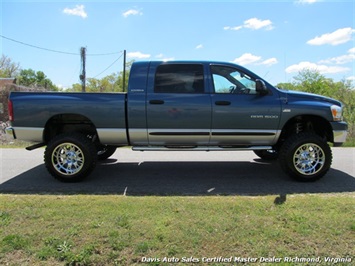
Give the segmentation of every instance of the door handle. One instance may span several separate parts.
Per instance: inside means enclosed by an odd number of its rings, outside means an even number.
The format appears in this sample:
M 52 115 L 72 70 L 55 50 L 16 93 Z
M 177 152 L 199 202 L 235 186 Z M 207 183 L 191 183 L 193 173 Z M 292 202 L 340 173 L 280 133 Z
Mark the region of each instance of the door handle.
M 231 105 L 231 102 L 229 101 L 217 101 L 216 100 L 215 105 L 219 105 L 224 106 Z
M 152 104 L 158 105 L 163 104 L 164 104 L 164 101 L 162 100 L 150 100 L 149 103 Z

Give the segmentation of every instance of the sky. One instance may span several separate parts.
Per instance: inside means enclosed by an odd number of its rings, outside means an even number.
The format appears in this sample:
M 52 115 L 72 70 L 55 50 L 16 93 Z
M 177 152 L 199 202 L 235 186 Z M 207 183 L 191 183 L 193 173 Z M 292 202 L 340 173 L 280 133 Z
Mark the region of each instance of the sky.
M 36 71 L 43 71 L 52 82 L 58 86 L 66 88 L 75 83 L 80 83 L 79 76 L 81 67 L 80 56 L 80 47 L 87 47 L 86 76 L 93 78 L 101 78 L 123 69 L 123 51 L 127 50 L 127 61 L 156 60 L 209 60 L 231 62 L 244 66 L 275 85 L 282 82 L 291 82 L 301 69 L 316 69 L 323 75 L 336 81 L 347 79 L 355 81 L 355 0 L 329 1 L 325 0 L 253 1 L 240 0 L 204 1 L 167 1 L 158 0 L 152 1 L 109 1 L 52 1 L 0 0 L 0 52 L 19 63 L 22 69 L 30 68 Z

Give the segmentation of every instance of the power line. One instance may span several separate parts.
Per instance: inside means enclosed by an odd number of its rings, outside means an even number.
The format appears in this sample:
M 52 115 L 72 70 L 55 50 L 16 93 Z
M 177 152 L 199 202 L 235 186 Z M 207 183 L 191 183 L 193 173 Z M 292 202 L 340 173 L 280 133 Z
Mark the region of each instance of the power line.
M 72 55 L 80 55 L 80 53 L 76 53 L 60 51 L 52 49 L 48 49 L 48 48 L 41 47 L 23 42 L 21 41 L 15 40 L 11 38 L 1 35 L 0 36 L 1 37 L 10 41 L 24 45 L 30 47 L 46 51 L 51 52 L 63 54 Z M 122 51 L 118 51 L 120 52 L 103 53 L 95 54 L 85 54 L 88 56 L 101 56 L 112 55 L 122 53 Z
M 122 57 L 124 53 L 122 53 L 117 59 L 106 68 L 101 72 L 95 76 L 93 77 L 95 78 L 101 75 L 102 74 L 112 66 Z
M 26 43 L 9 38 L 2 35 L 0 35 L 3 38 L 11 41 L 14 42 L 27 46 L 34 48 L 43 50 L 51 52 L 59 53 L 63 54 L 76 55 L 80 55 L 77 53 L 72 53 L 60 51 L 49 49 L 41 47 Z

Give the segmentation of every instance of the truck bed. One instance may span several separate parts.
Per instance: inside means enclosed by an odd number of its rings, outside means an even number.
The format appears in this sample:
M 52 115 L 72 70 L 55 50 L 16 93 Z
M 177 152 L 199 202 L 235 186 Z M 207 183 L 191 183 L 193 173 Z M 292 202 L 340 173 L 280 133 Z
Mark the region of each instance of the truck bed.
M 19 139 L 34 141 L 43 141 L 44 130 L 47 124 L 58 119 L 65 116 L 67 118 L 67 123 L 81 123 L 90 122 L 94 125 L 103 144 L 123 144 L 126 140 L 126 93 L 63 93 L 45 92 L 41 93 L 21 92 L 11 92 L 11 100 L 15 111 L 12 125 Z

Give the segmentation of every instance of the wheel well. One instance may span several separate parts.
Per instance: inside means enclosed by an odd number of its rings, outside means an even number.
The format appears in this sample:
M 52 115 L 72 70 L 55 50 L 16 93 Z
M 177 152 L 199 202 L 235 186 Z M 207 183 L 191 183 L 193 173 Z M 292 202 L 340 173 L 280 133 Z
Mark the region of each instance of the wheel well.
M 97 136 L 96 128 L 95 127 L 91 120 L 84 116 L 76 114 L 60 114 L 54 116 L 48 120 L 45 126 L 44 135 L 43 137 L 45 142 L 47 143 L 54 137 L 59 134 L 64 133 L 76 132 L 91 136 Z
M 301 115 L 293 118 L 288 121 L 283 128 L 282 131 L 279 142 L 283 142 L 286 138 L 293 134 L 297 134 L 301 132 L 313 132 L 319 136 L 323 139 L 328 142 L 332 142 L 334 141 L 333 137 L 332 130 L 330 123 L 325 119 L 319 116 L 305 115 Z

